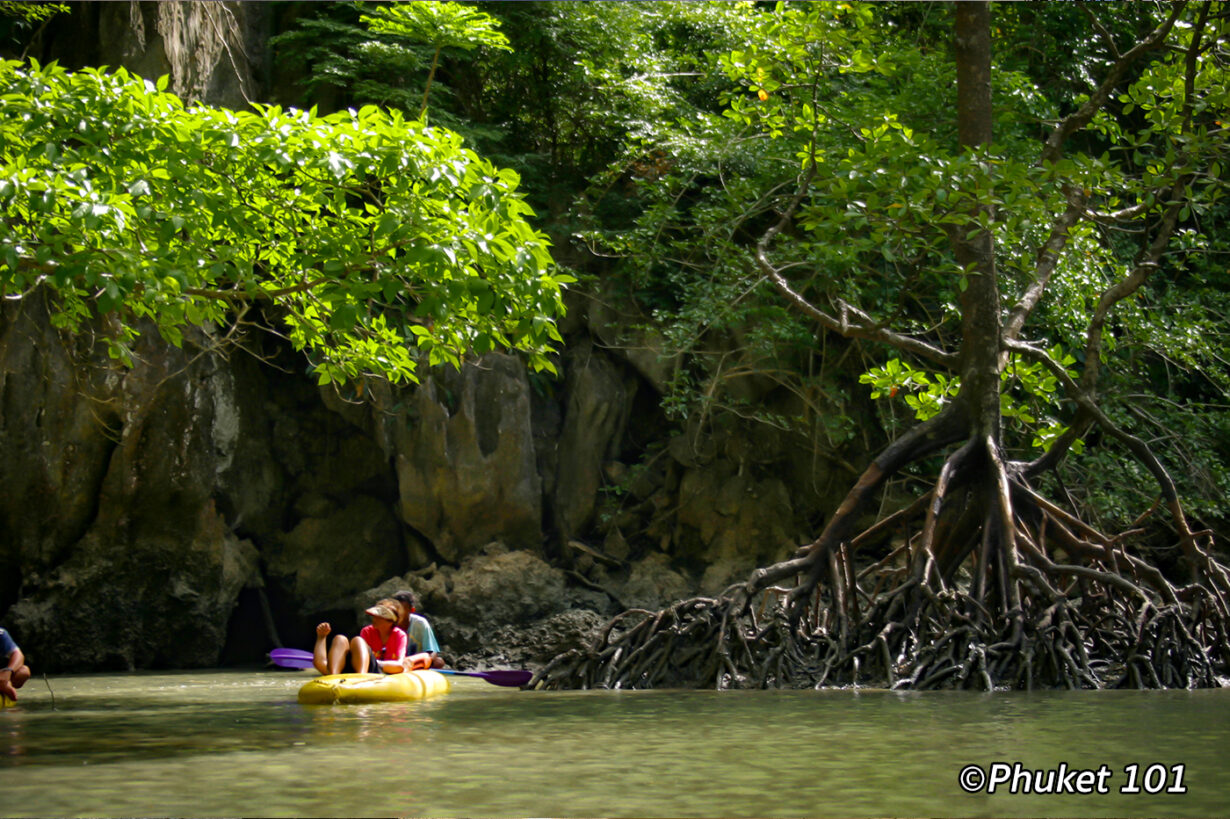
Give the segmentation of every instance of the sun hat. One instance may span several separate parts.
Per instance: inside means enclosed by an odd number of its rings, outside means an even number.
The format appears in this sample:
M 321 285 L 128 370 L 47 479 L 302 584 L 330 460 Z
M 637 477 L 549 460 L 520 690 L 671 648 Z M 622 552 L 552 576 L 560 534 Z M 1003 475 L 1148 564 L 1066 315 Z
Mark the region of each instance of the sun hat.
M 382 601 L 365 610 L 366 614 L 389 620 L 396 623 L 398 619 L 398 613 Z

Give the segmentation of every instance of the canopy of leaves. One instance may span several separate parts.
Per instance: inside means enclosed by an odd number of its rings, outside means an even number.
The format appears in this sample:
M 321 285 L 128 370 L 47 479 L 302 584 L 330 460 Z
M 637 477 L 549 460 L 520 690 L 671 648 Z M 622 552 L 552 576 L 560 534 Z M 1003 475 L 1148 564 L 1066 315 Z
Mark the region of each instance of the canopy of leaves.
M 397 42 L 407 41 L 411 44 L 425 43 L 434 49 L 419 112 L 420 120 L 426 117 L 431 88 L 443 49 L 450 48 L 469 51 L 482 46 L 509 51 L 507 39 L 498 31 L 498 21 L 475 9 L 456 3 L 438 3 L 417 1 L 372 7 L 371 13 L 362 15 L 361 20 L 374 32 L 393 36 Z
M 311 361 L 322 384 L 370 375 L 413 381 L 419 363 L 458 362 L 465 353 L 515 347 L 526 351 L 533 367 L 547 370 L 566 278 L 554 269 L 546 238 L 529 225 L 530 210 L 516 191 L 518 178 L 463 148 L 459 136 L 371 107 L 324 116 L 264 106 L 251 113 L 193 106 L 126 72 L 81 71 L 11 62 L 0 63 L 0 288 L 8 299 L 18 299 L 40 287 L 54 291 L 60 307 L 56 322 L 72 330 L 95 315 L 113 317 L 108 343 L 113 357 L 131 362 L 131 342 L 148 319 L 168 341 L 179 345 L 187 325 L 235 323 L 256 304 Z
M 372 32 L 392 34 L 439 49 L 447 47 L 469 50 L 482 46 L 509 50 L 507 38 L 498 31 L 498 21 L 474 8 L 455 3 L 417 1 L 373 6 L 360 17 Z
M 374 104 L 399 108 L 407 114 L 423 118 L 430 101 L 433 121 L 471 137 L 491 132 L 456 110 L 456 90 L 437 76 L 438 65 L 468 65 L 485 53 L 510 50 L 508 40 L 499 30 L 499 20 L 469 6 L 448 2 L 365 3 L 359 2 L 328 3 L 312 3 L 298 13 L 291 29 L 271 38 L 281 70 L 287 71 L 306 92 L 305 99 L 338 107 Z

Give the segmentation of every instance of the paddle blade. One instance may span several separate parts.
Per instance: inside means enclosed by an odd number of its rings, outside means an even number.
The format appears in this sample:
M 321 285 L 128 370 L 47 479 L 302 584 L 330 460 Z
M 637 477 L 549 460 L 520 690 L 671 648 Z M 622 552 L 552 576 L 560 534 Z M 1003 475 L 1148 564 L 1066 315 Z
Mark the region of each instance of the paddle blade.
M 522 687 L 530 682 L 533 676 L 532 672 L 524 670 L 502 670 L 475 672 L 468 672 L 443 669 L 439 673 L 452 675 L 476 677 L 498 686 L 511 687 Z
M 274 664 L 282 667 L 298 669 L 313 668 L 313 657 L 311 653 L 303 650 L 282 648 L 270 651 L 268 656 Z

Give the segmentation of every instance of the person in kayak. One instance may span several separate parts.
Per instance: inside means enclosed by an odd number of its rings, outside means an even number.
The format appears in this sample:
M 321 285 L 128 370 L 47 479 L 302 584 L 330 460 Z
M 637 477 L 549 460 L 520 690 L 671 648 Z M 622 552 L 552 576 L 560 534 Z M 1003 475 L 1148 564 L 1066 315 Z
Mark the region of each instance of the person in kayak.
M 13 701 L 17 700 L 16 689 L 21 688 L 30 677 L 31 673 L 23 653 L 11 636 L 4 628 L 0 627 L 0 653 L 5 657 L 5 665 L 0 668 L 0 694 Z
M 408 638 L 407 655 L 405 659 L 405 670 L 411 670 L 444 667 L 444 662 L 439 653 L 439 646 L 429 621 L 423 616 L 416 613 L 419 607 L 419 600 L 412 590 L 399 590 L 393 594 L 393 600 L 399 604 L 399 617 L 398 626 L 406 632 Z
M 337 635 L 327 653 L 325 647 L 332 626 L 326 622 L 317 625 L 317 638 L 313 654 L 313 665 L 322 674 L 339 674 L 345 671 L 347 660 L 354 671 L 372 673 L 400 673 L 406 669 L 403 663 L 406 655 L 407 639 L 406 632 L 396 624 L 400 616 L 400 605 L 395 599 L 384 599 L 365 611 L 371 619 L 371 623 L 363 628 L 357 638 L 352 640 L 343 635 Z

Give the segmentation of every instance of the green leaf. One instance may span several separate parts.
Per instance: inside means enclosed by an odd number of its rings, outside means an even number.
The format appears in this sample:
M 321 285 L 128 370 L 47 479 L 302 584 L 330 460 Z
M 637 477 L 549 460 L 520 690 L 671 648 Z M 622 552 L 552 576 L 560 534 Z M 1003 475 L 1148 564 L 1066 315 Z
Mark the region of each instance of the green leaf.
M 346 303 L 335 308 L 329 319 L 329 327 L 333 330 L 345 332 L 353 329 L 358 318 L 359 312 L 359 305 L 352 303 Z

